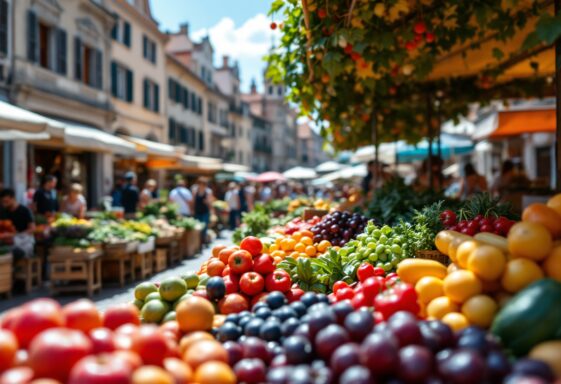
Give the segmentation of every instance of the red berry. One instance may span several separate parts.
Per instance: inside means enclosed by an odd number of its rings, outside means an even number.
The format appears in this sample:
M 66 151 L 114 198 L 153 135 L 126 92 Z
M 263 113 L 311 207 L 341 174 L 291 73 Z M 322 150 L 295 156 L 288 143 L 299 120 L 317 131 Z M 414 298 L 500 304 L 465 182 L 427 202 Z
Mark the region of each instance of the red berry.
M 416 49 L 417 45 L 414 41 L 410 41 L 405 44 L 405 47 L 407 51 L 411 51 L 415 49 Z
M 337 300 L 337 301 L 348 300 L 346 299 L 351 300 L 355 295 L 355 293 L 352 288 L 340 288 L 335 295 Z
M 433 33 L 429 32 L 428 31 L 425 35 L 425 40 L 427 43 L 431 43 L 435 41 L 435 35 Z
M 422 38 L 423 39 L 422 35 L 415 35 L 414 37 L 414 41 L 418 43 L 421 42 Z
M 358 61 L 362 57 L 359 53 L 355 52 L 352 52 L 351 55 L 351 59 L 354 61 Z
M 274 22 L 273 22 L 270 24 L 270 28 L 273 30 L 275 30 L 277 28 L 277 24 Z
M 424 22 L 422 21 L 418 21 L 414 26 L 414 32 L 417 34 L 422 34 L 426 32 L 426 27 Z
M 353 48 L 352 44 L 347 43 L 347 44 L 344 48 L 344 52 L 347 54 L 352 54 L 353 50 Z
M 389 88 L 389 94 L 392 95 L 396 95 L 397 93 L 397 87 L 393 86 Z
M 322 19 L 323 19 L 327 16 L 327 12 L 324 8 L 320 8 L 317 13 L 319 18 Z
M 336 293 L 337 293 L 339 289 L 346 288 L 350 287 L 349 286 L 346 282 L 342 281 L 338 281 L 334 283 L 333 288 L 333 292 Z

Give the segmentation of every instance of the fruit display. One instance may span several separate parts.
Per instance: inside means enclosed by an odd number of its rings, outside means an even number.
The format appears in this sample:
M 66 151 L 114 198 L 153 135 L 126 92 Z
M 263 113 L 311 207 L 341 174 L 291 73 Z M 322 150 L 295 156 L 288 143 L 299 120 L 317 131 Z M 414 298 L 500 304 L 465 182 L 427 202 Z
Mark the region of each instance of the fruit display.
M 3 233 L 14 233 L 17 231 L 16 230 L 11 220 L 0 220 L 0 232 Z
M 287 235 L 291 235 L 295 232 L 308 231 L 315 225 L 319 223 L 322 220 L 317 216 L 307 221 L 303 220 L 300 216 L 290 221 L 283 227 L 281 227 L 279 233 Z
M 87 236 L 88 240 L 94 243 L 101 243 L 110 244 L 134 241 L 146 242 L 151 233 L 146 233 L 146 231 L 138 231 L 135 226 L 126 225 L 123 223 L 115 221 L 105 221 L 94 222 L 92 231 Z
M 359 234 L 363 232 L 370 219 L 357 213 L 341 212 L 337 211 L 323 217 L 321 221 L 310 229 L 314 235 L 313 239 L 315 244 L 324 240 L 328 241 L 335 246 L 342 246 L 354 238 Z
M 314 237 L 312 232 L 308 230 L 303 230 L 294 232 L 290 235 L 280 236 L 275 239 L 273 244 L 269 245 L 266 252 L 274 258 L 275 265 L 279 263 L 286 258 L 289 257 L 296 259 L 303 257 L 305 258 L 310 257 L 312 258 L 317 257 L 325 253 L 332 245 L 329 241 L 325 240 L 318 242 L 314 242 Z
M 290 201 L 287 208 L 288 212 L 292 212 L 300 208 L 313 208 L 318 210 L 322 210 L 329 211 L 332 206 L 331 201 L 322 199 L 312 200 L 302 196 L 297 198 Z

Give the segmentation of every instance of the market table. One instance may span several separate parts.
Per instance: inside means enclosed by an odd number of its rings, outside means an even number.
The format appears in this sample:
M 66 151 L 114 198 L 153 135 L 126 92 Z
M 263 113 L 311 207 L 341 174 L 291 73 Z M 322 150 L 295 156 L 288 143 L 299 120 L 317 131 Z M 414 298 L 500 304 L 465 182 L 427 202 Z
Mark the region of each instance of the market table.
M 50 264 L 51 292 L 53 295 L 66 292 L 86 292 L 88 297 L 92 297 L 94 292 L 101 289 L 102 285 L 101 278 L 101 259 L 104 251 L 99 247 L 95 247 L 85 250 L 78 250 L 74 249 L 70 250 L 62 249 L 67 247 L 54 247 L 51 254 L 48 259 Z M 82 282 L 82 284 L 71 284 L 76 282 Z

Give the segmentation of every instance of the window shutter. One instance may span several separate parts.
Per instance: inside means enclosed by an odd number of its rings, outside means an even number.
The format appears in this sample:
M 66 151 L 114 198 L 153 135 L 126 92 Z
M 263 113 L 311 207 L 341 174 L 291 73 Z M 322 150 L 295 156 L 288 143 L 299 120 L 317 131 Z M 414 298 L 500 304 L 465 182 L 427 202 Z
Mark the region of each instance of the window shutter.
M 113 61 L 111 63 L 111 92 L 114 97 L 117 97 L 117 81 L 118 83 L 117 74 L 117 63 Z
M 123 32 L 123 44 L 130 48 L 131 46 L 131 26 L 129 22 L 125 21 L 124 23 Z
M 61 29 L 56 29 L 56 54 L 57 52 L 56 59 L 56 70 L 58 74 L 66 75 L 67 71 L 67 34 L 65 30 Z
M 159 113 L 160 110 L 159 105 L 159 93 L 160 89 L 158 84 L 154 84 L 154 112 Z
M 127 88 L 126 101 L 131 102 L 133 102 L 133 88 L 134 80 L 133 73 L 132 71 L 127 69 L 126 72 L 126 84 Z
M 189 105 L 189 92 L 187 88 L 184 88 L 183 91 L 183 107 L 184 109 L 188 109 Z
M 143 56 L 144 58 L 148 58 L 148 51 L 147 53 L 148 47 L 148 40 L 146 36 L 144 34 L 143 36 Z
M 146 79 L 145 78 L 143 82 L 144 98 L 144 107 L 149 109 L 150 103 L 149 92 L 150 94 L 150 85 L 148 80 Z
M 201 115 L 202 115 L 203 112 L 202 111 L 203 107 L 202 109 L 202 98 L 199 97 L 198 100 L 198 114 Z
M 171 100 L 173 100 L 174 94 L 174 90 L 173 79 L 169 78 L 168 79 L 168 98 Z
M 27 40 L 28 38 L 27 55 L 30 62 L 36 63 L 38 60 L 38 22 L 37 17 L 34 11 L 29 10 L 27 14 Z
M 7 0 L 1 0 L 0 3 L 0 52 L 6 54 L 7 54 L 8 49 L 8 4 Z
M 98 49 L 98 50 L 95 51 L 95 84 L 95 88 L 99 89 L 103 89 L 103 55 L 102 51 Z
M 82 61 L 83 61 L 82 47 L 81 40 L 79 37 L 75 37 L 74 40 L 74 47 L 75 75 L 75 79 L 80 81 L 83 77 L 82 71 L 83 65 Z M 116 96 L 116 91 L 115 94 Z
M 114 40 L 118 41 L 118 34 L 120 21 L 118 15 L 114 13 L 113 15 L 115 20 L 115 22 L 111 30 L 111 38 Z
M 175 143 L 176 138 L 175 125 L 175 121 L 173 118 L 169 118 L 168 135 L 169 142 L 173 144 L 174 143 Z
M 204 151 L 204 139 L 203 132 L 199 131 L 198 135 L 199 143 L 199 149 L 200 151 Z
M 176 101 L 178 104 L 182 104 L 183 102 L 183 88 L 178 82 L 178 85 L 176 89 L 177 94 L 176 95 Z
M 150 42 L 152 49 L 151 53 L 152 57 L 151 56 L 151 60 L 155 65 L 157 62 L 157 47 L 156 43 L 152 41 L 153 42 Z
M 195 93 L 193 91 L 191 94 L 191 109 L 193 112 L 197 112 L 197 97 Z

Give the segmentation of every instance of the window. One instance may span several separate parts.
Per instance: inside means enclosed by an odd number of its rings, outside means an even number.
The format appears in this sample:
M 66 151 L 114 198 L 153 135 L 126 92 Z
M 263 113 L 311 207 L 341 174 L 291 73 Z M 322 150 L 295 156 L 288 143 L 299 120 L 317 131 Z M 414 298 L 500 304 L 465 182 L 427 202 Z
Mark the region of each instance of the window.
M 214 123 L 218 122 L 217 121 L 217 115 L 216 106 L 214 103 L 208 102 L 208 114 L 207 118 L 209 122 Z
M 1 0 L 0 3 L 0 53 L 3 53 L 5 56 L 8 52 L 8 20 L 9 22 L 8 14 L 9 10 L 8 6 L 8 2 L 5 0 Z
M 56 71 L 58 73 L 64 75 L 67 73 L 67 36 L 66 31 L 54 27 L 39 21 L 34 11 L 29 10 L 27 16 L 27 54 L 29 61 L 36 63 L 45 68 Z
M 198 134 L 198 146 L 200 151 L 204 151 L 205 146 L 204 143 L 204 136 L 202 131 L 199 131 Z
M 536 176 L 541 179 L 549 180 L 551 176 L 551 167 L 552 151 L 550 147 L 539 147 L 535 149 L 537 169 L 536 167 Z
M 133 72 L 127 68 L 118 63 L 114 61 L 111 64 L 111 78 L 112 82 L 111 85 L 112 95 L 117 98 L 129 102 L 133 102 Z
M 119 15 L 114 14 L 115 19 L 115 23 L 111 31 L 111 35 L 112 39 L 121 43 L 130 48 L 131 46 L 131 26 L 129 22 L 125 20 L 120 19 Z
M 187 128 L 181 124 L 179 124 L 180 139 L 180 143 L 183 144 L 187 145 L 188 143 L 188 135 Z
M 175 88 L 175 84 L 176 82 L 172 78 L 168 78 L 168 96 L 169 100 L 174 101 L 175 99 L 176 92 Z
M 176 127 L 176 123 L 174 119 L 173 118 L 169 118 L 168 129 L 168 137 L 169 143 L 174 144 L 176 144 L 175 143 L 177 139 Z
M 156 48 L 157 50 L 156 44 L 153 40 L 149 39 L 146 35 L 143 35 L 143 57 L 149 61 L 155 64 L 156 62 Z
M 283 95 L 283 90 L 282 86 L 279 86 L 277 92 L 279 96 Z
M 183 87 L 182 90 L 182 100 L 183 108 L 187 110 L 189 107 L 189 92 L 187 88 Z
M 190 106 L 191 104 L 191 109 L 193 112 L 197 112 L 198 110 L 197 95 L 193 92 L 191 92 L 191 101 Z
M 75 37 L 74 41 L 75 63 L 75 79 L 97 89 L 102 89 L 103 75 L 103 55 L 101 51 L 82 44 L 80 37 Z
M 159 112 L 159 86 L 154 82 L 150 80 L 145 78 L 144 81 L 144 107 L 147 109 L 157 113 Z
M 268 88 L 268 92 L 271 96 L 273 93 L 273 86 L 269 86 Z
M 202 98 L 200 97 L 198 97 L 197 102 L 197 113 L 202 116 L 203 114 Z

